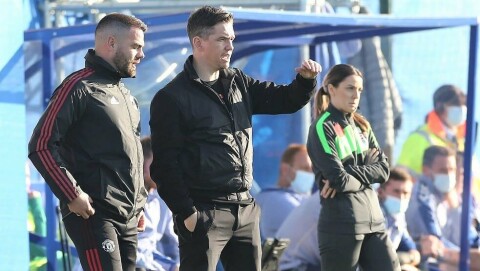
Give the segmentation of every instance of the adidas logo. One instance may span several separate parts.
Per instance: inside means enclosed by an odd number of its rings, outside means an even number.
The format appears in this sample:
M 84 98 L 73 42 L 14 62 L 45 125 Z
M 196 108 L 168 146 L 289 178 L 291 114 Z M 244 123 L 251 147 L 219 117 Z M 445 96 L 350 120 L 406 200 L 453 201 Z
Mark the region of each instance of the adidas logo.
M 113 104 L 119 104 L 119 101 L 114 97 L 116 96 L 112 96 L 110 100 L 110 103 Z

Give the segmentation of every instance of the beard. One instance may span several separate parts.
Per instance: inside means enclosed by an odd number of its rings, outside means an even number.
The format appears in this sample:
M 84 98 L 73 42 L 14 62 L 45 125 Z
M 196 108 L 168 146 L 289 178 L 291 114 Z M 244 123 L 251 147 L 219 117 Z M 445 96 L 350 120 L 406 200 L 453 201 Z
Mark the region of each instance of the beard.
M 116 52 L 116 53 L 113 59 L 113 62 L 122 76 L 127 77 L 134 77 L 136 74 L 136 68 L 134 64 L 130 61 L 120 52 Z

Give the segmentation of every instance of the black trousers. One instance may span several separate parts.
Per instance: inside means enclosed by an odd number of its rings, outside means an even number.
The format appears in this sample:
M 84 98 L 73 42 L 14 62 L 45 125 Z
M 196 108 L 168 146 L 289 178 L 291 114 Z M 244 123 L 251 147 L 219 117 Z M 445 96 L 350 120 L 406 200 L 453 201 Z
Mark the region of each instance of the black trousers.
M 226 271 L 261 271 L 261 244 L 259 226 L 260 209 L 256 203 L 248 205 L 244 205 L 223 203 L 195 203 L 197 210 L 197 223 L 193 232 L 187 231 L 183 219 L 175 215 L 174 222 L 175 230 L 179 237 L 180 267 L 180 271 L 215 271 L 219 258 L 223 266 Z
M 77 250 L 82 267 L 84 271 L 110 270 L 121 271 L 135 271 L 137 240 L 137 218 L 133 217 L 128 224 L 116 222 L 103 216 L 98 211 L 92 216 L 86 220 L 81 217 L 74 214 L 70 214 L 63 218 L 64 225 L 69 236 L 73 242 Z
M 386 232 L 379 232 L 368 234 L 335 234 L 319 232 L 318 235 L 322 271 L 355 271 L 359 265 L 363 271 L 400 271 L 400 265 L 396 253 Z

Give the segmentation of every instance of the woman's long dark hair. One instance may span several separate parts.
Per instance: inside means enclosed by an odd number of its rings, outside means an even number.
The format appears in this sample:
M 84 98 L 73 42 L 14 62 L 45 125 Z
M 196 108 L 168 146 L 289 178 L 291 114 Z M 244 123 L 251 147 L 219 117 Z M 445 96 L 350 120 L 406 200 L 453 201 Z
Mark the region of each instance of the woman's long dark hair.
M 322 115 L 327 109 L 329 105 L 330 101 L 330 95 L 328 92 L 328 85 L 330 84 L 336 88 L 346 77 L 353 75 L 359 76 L 363 78 L 363 74 L 359 70 L 353 66 L 348 64 L 337 64 L 330 69 L 326 75 L 320 88 L 317 92 L 314 99 L 314 119 Z M 370 128 L 370 124 L 363 116 L 356 112 L 353 113 L 353 118 L 363 132 L 366 133 Z

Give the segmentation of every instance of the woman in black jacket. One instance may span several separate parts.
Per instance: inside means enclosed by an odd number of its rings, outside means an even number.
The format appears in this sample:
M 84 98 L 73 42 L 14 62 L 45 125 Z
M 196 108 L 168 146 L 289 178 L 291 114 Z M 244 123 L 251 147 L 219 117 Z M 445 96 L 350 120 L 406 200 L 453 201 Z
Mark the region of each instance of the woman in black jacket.
M 377 270 L 381 271 L 400 270 L 398 259 L 385 230 L 384 217 L 380 207 L 376 193 L 372 187 L 372 183 L 383 183 L 388 179 L 389 169 L 387 158 L 380 149 L 368 121 L 356 112 L 363 87 L 363 77 L 361 72 L 351 65 L 339 64 L 330 69 L 325 77 L 324 81 L 315 98 L 316 118 L 310 128 L 307 145 L 308 151 L 312 160 L 314 172 L 321 191 L 322 211 L 319 218 L 318 233 L 322 271 L 341 271 L 356 270 L 358 266 L 367 271 Z

